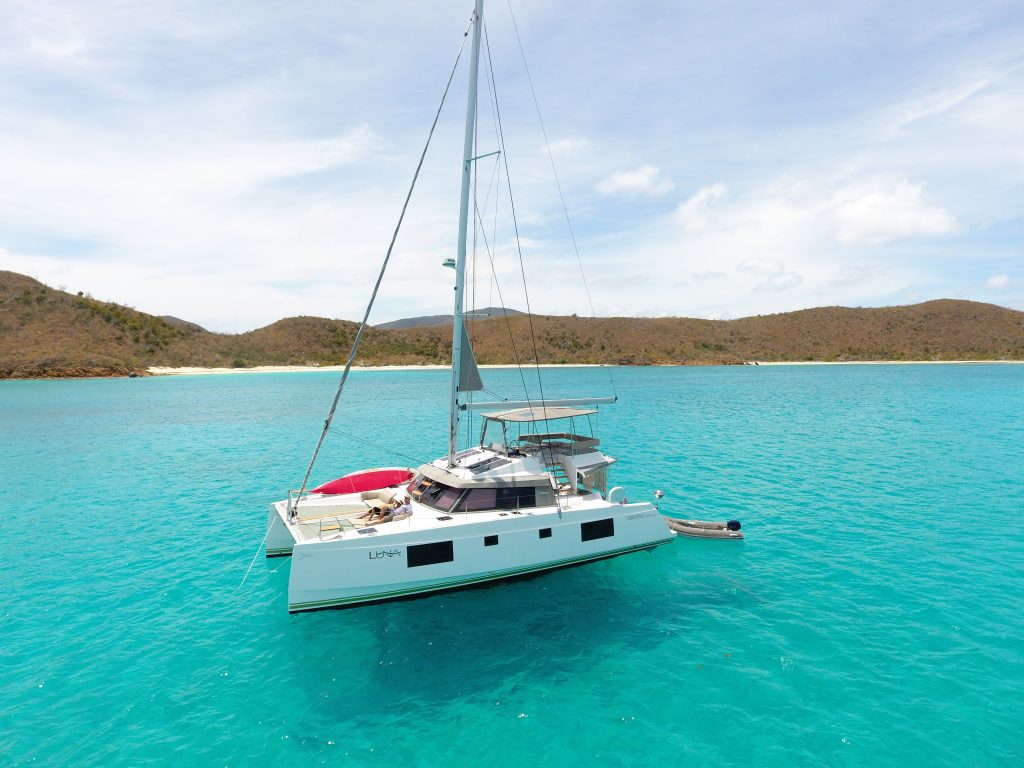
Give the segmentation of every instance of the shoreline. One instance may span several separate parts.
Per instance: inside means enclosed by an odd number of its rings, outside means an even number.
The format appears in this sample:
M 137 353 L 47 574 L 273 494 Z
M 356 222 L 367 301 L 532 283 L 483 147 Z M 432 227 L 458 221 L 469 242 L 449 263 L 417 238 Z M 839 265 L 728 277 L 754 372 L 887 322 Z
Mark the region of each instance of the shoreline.
M 54 380 L 205 375 L 232 375 L 236 374 L 342 372 L 345 366 L 298 366 L 276 365 L 245 368 L 183 366 L 150 366 L 146 368 L 80 368 L 37 370 L 0 376 L 0 381 Z M 730 366 L 764 367 L 793 366 L 854 366 L 877 365 L 1023 365 L 1024 360 L 924 360 L 782 361 L 715 362 L 697 361 L 690 363 L 657 363 L 646 365 L 610 365 L 590 363 L 542 364 L 538 367 L 546 369 L 573 368 L 645 368 L 719 367 Z M 437 371 L 450 371 L 450 365 L 418 365 L 353 366 L 351 371 L 366 372 Z M 482 369 L 517 369 L 515 364 L 489 364 L 478 366 Z
M 147 369 L 148 373 L 155 376 L 172 375 L 206 375 L 274 373 L 340 372 L 344 371 L 345 365 L 334 366 L 256 366 L 247 368 L 197 367 L 168 367 L 152 366 Z M 351 371 L 441 371 L 452 370 L 450 365 L 431 364 L 421 365 L 352 366 Z M 604 367 L 599 364 L 582 364 L 540 364 L 540 368 L 573 368 Z M 479 369 L 513 369 L 519 367 L 513 364 L 478 365 Z
M 147 369 L 148 373 L 155 376 L 192 375 L 215 375 L 277 373 L 338 372 L 345 370 L 343 365 L 333 366 L 257 366 L 248 368 L 198 367 L 168 367 L 152 366 Z M 1023 360 L 876 360 L 872 361 L 750 361 L 739 365 L 754 366 L 809 366 L 818 365 L 841 366 L 872 365 L 945 365 L 1024 364 Z M 387 365 L 383 366 L 353 366 L 351 370 L 368 372 L 423 371 L 439 371 L 450 370 L 450 365 Z M 624 366 L 580 363 L 576 364 L 541 364 L 539 368 L 651 367 L 713 367 L 706 364 L 659 364 L 648 366 Z M 479 365 L 479 369 L 513 369 L 518 366 L 512 364 Z
M 993 364 L 1024 364 L 1024 360 L 1009 360 L 1001 359 L 999 360 L 882 360 L 860 361 L 750 361 L 744 365 L 773 366 L 824 365 L 836 365 L 840 366 L 855 365 L 970 365 Z

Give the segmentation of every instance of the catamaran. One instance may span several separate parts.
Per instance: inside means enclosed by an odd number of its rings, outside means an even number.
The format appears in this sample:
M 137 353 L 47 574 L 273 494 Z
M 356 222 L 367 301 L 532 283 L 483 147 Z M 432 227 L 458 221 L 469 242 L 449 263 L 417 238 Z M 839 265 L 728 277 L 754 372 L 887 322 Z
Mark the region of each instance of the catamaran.
M 476 0 L 471 22 L 472 43 L 464 145 L 457 254 L 453 264 L 455 276 L 448 447 L 447 455 L 417 467 L 391 467 L 359 471 L 307 491 L 307 484 L 367 324 L 373 297 L 366 311 L 302 487 L 270 505 L 265 546 L 267 557 L 291 555 L 288 601 L 289 612 L 364 604 L 464 587 L 649 550 L 672 540 L 675 535 L 652 501 L 628 501 L 624 487 L 608 487 L 608 469 L 616 460 L 604 452 L 591 426 L 600 406 L 615 403 L 615 396 L 477 401 L 473 394 L 485 389 L 467 331 L 464 303 L 470 187 L 476 126 L 477 92 L 484 0 Z M 483 425 L 475 445 L 459 450 L 460 421 L 478 411 Z

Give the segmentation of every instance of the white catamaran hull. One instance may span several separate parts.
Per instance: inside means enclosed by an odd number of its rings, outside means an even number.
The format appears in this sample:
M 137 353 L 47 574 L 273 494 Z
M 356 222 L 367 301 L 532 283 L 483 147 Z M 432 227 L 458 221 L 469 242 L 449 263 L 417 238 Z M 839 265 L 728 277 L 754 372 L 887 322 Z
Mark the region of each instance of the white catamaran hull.
M 405 530 L 400 534 L 371 534 L 331 541 L 305 541 L 294 543 L 288 596 L 289 612 L 293 612 L 382 601 L 512 577 L 653 548 L 672 540 L 674 536 L 652 503 L 610 504 L 584 510 L 563 512 L 539 510 L 527 514 L 470 522 L 453 521 L 449 529 Z M 596 529 L 601 537 L 583 540 Z M 488 544 L 485 537 L 498 536 L 497 543 Z M 441 562 L 418 562 L 438 558 L 446 559 Z

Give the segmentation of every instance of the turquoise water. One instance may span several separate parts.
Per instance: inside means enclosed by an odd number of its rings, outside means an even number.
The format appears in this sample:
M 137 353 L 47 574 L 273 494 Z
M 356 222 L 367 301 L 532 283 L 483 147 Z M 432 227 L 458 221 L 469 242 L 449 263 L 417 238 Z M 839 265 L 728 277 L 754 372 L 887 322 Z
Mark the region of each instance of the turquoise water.
M 0 765 L 153 765 L 666 765 L 991 766 L 1021 764 L 1024 746 L 1024 366 L 895 366 L 621 369 L 614 376 L 621 403 L 602 411 L 599 428 L 608 452 L 620 458 L 612 477 L 638 499 L 664 489 L 663 510 L 681 515 L 744 521 L 745 542 L 681 540 L 660 549 L 498 586 L 372 607 L 289 616 L 285 608 L 289 560 L 258 558 L 243 588 L 238 585 L 263 535 L 266 504 L 299 483 L 337 378 L 325 373 L 0 383 Z M 445 447 L 447 374 L 425 371 L 355 373 L 316 479 L 328 479 L 355 468 L 433 458 Z M 604 370 L 545 371 L 546 396 L 607 392 Z M 485 371 L 490 388 L 516 396 L 517 372 Z

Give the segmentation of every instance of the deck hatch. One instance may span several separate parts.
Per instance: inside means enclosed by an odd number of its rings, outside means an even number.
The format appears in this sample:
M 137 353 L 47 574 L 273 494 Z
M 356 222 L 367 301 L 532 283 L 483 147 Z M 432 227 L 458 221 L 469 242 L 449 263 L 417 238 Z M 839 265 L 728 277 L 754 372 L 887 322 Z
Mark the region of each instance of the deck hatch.
M 465 468 L 476 474 L 494 469 L 511 464 L 511 460 L 499 456 L 495 456 L 473 464 Z

